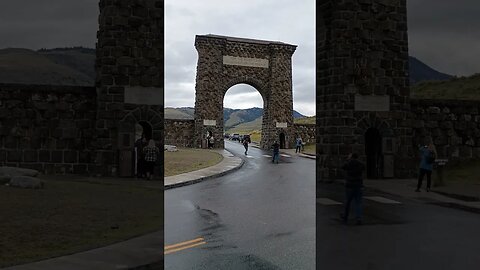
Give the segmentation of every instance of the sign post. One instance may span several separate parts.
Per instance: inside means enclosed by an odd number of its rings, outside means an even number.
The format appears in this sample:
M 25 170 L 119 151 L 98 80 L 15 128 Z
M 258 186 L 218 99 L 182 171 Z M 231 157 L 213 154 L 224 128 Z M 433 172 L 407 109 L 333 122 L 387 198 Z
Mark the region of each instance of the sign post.
M 445 184 L 443 178 L 443 171 L 445 166 L 448 162 L 448 159 L 436 159 L 435 162 L 437 165 L 437 178 L 435 182 L 434 180 L 434 186 L 437 187 L 441 186 L 445 186 Z

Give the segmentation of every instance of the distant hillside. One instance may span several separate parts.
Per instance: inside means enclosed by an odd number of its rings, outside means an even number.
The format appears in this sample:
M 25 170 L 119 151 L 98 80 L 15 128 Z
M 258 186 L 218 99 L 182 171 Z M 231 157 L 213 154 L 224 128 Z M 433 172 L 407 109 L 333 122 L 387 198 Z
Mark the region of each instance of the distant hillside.
M 256 130 L 260 130 L 262 121 L 263 109 L 255 107 L 254 108 L 244 109 L 236 109 L 224 108 L 224 124 L 225 130 L 230 130 L 235 128 L 240 129 Z M 190 107 L 183 107 L 181 108 L 165 108 L 165 119 L 194 119 L 194 108 Z M 305 116 L 294 110 L 293 115 L 295 119 L 301 118 L 305 117 Z
M 88 85 L 93 86 L 95 81 L 95 67 L 94 69 L 96 54 L 95 49 L 79 47 L 66 48 L 44 49 L 36 51 L 25 49 L 17 49 L 13 48 L 0 50 L 0 83 L 50 84 L 55 85 Z M 409 58 L 410 72 L 410 81 L 412 85 L 416 84 L 423 81 L 429 81 L 448 80 L 453 76 L 436 71 L 413 56 Z M 229 118 L 229 114 L 234 112 L 227 112 L 225 119 Z M 251 121 L 257 118 L 256 117 L 249 120 Z M 300 117 L 295 114 L 295 118 Z
M 410 79 L 411 84 L 414 85 L 420 82 L 425 81 L 439 81 L 448 80 L 454 76 L 443 73 L 437 71 L 427 65 L 414 57 L 409 57 Z
M 225 129 L 229 129 L 238 125 L 244 123 L 250 122 L 262 117 L 263 113 L 263 109 L 261 108 L 253 107 L 255 108 L 245 109 L 233 109 L 225 108 L 224 111 L 224 123 Z
M 195 118 L 191 115 L 177 108 L 164 108 L 164 112 L 166 120 L 167 119 L 192 119 Z
M 71 85 L 94 86 L 95 76 L 91 74 L 94 73 L 94 56 L 75 52 L 66 52 L 58 53 L 53 50 L 49 51 L 38 52 L 26 49 L 2 49 L 0 52 L 0 83 L 14 83 L 31 84 L 54 85 Z
M 448 99 L 471 100 L 480 100 L 480 74 L 476 74 L 468 77 L 453 78 L 447 81 L 435 82 L 423 82 L 416 85 L 412 86 L 411 91 L 411 97 L 414 98 L 437 99 Z
M 95 65 L 96 53 L 95 49 L 85 48 L 80 47 L 76 48 L 70 48 L 48 49 L 42 49 L 37 52 L 46 56 L 54 62 L 60 65 L 64 65 L 85 74 L 91 78 L 93 83 L 94 83 L 96 75 L 95 72 Z
M 243 134 L 247 134 L 261 131 L 262 125 L 262 117 L 260 117 L 252 121 L 239 124 L 233 127 L 225 128 L 225 132 L 231 134 L 236 133 Z
M 295 119 L 294 122 L 296 124 L 316 124 L 316 116 L 310 116 L 312 117 L 307 117 L 299 118 Z

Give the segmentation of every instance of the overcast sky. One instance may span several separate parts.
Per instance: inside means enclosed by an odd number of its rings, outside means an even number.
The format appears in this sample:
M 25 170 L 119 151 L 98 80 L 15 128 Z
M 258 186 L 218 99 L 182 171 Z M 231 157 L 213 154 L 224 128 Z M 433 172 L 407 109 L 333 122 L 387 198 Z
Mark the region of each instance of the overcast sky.
M 293 74 L 294 108 L 303 114 L 310 115 L 314 114 L 314 54 L 314 0 L 245 0 L 241 1 L 215 0 L 166 0 L 165 6 L 166 62 L 165 106 L 194 106 L 194 90 L 197 55 L 194 45 L 195 34 L 216 34 L 281 41 L 298 45 L 297 50 L 293 56 Z M 408 0 L 408 6 L 410 55 L 414 56 L 439 71 L 455 75 L 469 75 L 480 72 L 480 7 L 480 0 Z M 0 48 L 17 47 L 34 49 L 73 46 L 95 47 L 98 16 L 98 0 L 0 0 Z M 240 107 L 263 106 L 260 96 L 256 90 L 240 86 L 230 88 L 225 99 L 225 107 Z
M 195 35 L 212 34 L 279 41 L 297 45 L 297 49 L 292 58 L 292 66 L 294 109 L 305 115 L 315 115 L 315 0 L 309 0 L 294 1 L 288 0 L 250 0 L 236 1 L 214 0 L 195 1 L 187 0 L 166 0 L 165 5 L 165 106 L 190 106 L 194 104 L 196 66 L 198 57 L 194 44 Z M 224 102 L 224 107 L 235 108 L 263 107 L 263 100 L 257 91 L 253 87 L 243 84 L 235 86 L 228 90 Z

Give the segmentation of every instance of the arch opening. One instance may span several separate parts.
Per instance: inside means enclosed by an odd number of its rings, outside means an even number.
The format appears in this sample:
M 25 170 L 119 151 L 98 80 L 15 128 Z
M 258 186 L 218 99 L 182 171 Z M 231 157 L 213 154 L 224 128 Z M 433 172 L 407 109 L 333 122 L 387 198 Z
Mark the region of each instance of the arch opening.
M 382 137 L 378 129 L 374 128 L 369 128 L 365 134 L 365 146 L 366 162 L 366 166 L 367 178 L 372 179 L 376 179 L 381 178 L 383 169 L 382 162 Z
M 135 124 L 135 141 L 136 141 L 142 137 L 143 135 L 147 140 L 152 139 L 153 132 L 151 124 L 145 121 L 140 121 Z
M 279 135 L 279 139 L 280 149 L 285 149 L 286 147 L 286 137 L 284 132 L 281 132 Z
M 143 147 L 145 147 L 148 142 L 152 137 L 153 134 L 152 125 L 146 121 L 140 121 L 135 124 L 135 139 L 133 155 L 133 173 L 130 173 L 130 175 L 138 177 L 145 177 L 145 163 L 143 160 L 142 155 Z
M 226 91 L 223 100 L 223 128 L 224 138 L 235 141 L 241 141 L 244 135 L 249 135 L 252 142 L 261 144 L 264 125 L 263 124 L 265 116 L 265 102 L 260 90 L 251 84 L 249 84 L 242 82 L 229 87 Z

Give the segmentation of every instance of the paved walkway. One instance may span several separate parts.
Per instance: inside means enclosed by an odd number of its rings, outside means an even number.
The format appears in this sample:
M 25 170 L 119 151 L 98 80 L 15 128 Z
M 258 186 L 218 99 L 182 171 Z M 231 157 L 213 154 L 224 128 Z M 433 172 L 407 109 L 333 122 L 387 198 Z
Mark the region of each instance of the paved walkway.
M 244 161 L 240 158 L 235 156 L 227 150 L 216 150 L 219 154 L 223 155 L 223 160 L 219 163 L 213 166 L 199 170 L 191 172 L 164 178 L 164 184 L 166 189 L 192 184 L 211 178 L 221 176 L 238 169 L 243 165 Z
M 422 192 L 415 192 L 417 181 L 416 179 L 386 179 L 381 180 L 365 180 L 364 183 L 366 187 L 391 194 L 420 201 L 442 204 L 480 213 L 480 185 L 468 184 L 461 184 L 447 183 L 447 185 L 442 187 L 432 187 L 431 192 L 426 192 L 425 189 L 426 181 L 424 180 Z

